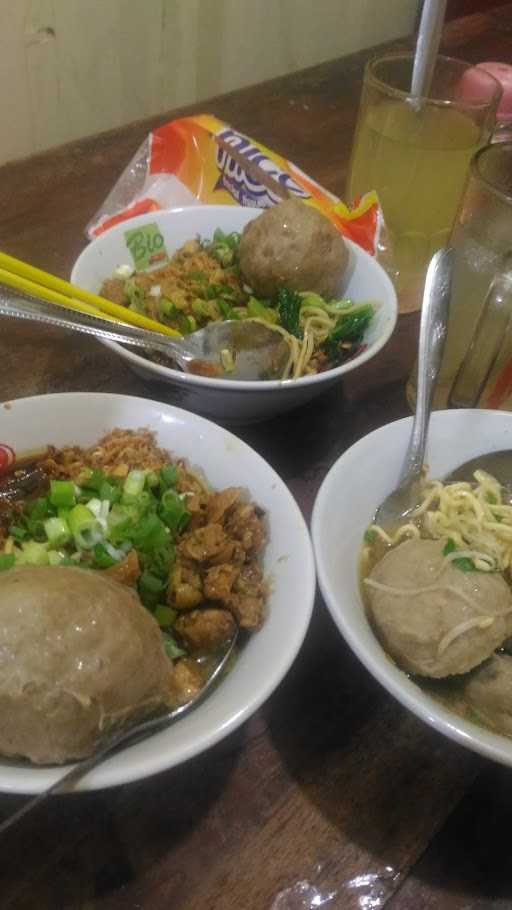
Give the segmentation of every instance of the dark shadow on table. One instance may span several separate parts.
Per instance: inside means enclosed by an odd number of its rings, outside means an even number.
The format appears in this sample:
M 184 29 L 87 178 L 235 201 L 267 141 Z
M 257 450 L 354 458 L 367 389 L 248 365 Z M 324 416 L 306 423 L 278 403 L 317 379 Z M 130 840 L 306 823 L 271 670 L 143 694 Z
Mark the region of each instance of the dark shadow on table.
M 155 865 L 179 843 L 192 833 L 222 795 L 227 780 L 237 763 L 244 744 L 245 732 L 243 727 L 212 749 L 181 766 L 139 782 L 104 791 L 56 797 L 24 820 L 3 839 L 0 855 L 0 889 L 2 910 L 35 910 L 92 906 L 110 894 L 121 892 L 132 881 L 147 876 Z M 25 798 L 2 795 L 0 799 L 0 821 L 20 807 Z
M 387 868 L 398 874 L 391 887 L 393 892 L 460 801 L 482 767 L 487 768 L 482 759 L 452 743 L 422 723 L 389 696 L 358 661 L 338 633 L 323 604 L 319 601 L 302 657 L 264 709 L 271 737 L 291 775 L 318 812 L 340 833 L 340 853 L 362 868 L 337 868 L 330 884 L 339 888 L 350 874 L 379 873 Z M 512 777 L 507 792 L 512 791 Z
M 449 910 L 492 910 L 503 910 L 512 906 L 512 864 L 510 860 L 510 833 L 512 829 L 512 771 L 487 761 L 474 784 L 466 794 L 390 905 L 391 910 L 406 910 L 412 906 L 410 894 L 414 891 L 415 906 L 423 906 L 423 896 L 433 892 L 452 894 Z

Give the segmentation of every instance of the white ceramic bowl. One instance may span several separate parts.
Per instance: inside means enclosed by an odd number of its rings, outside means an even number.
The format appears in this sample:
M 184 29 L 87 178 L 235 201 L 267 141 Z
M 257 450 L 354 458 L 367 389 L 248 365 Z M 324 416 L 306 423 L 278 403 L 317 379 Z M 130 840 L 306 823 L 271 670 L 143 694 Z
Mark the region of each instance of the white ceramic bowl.
M 350 646 L 374 677 L 405 706 L 444 735 L 473 750 L 512 767 L 512 740 L 464 720 L 427 695 L 388 659 L 372 631 L 366 617 L 359 589 L 358 560 L 363 534 L 378 506 L 396 486 L 413 419 L 407 418 L 382 427 L 360 440 L 340 457 L 326 476 L 315 502 L 312 521 L 312 533 L 320 588 L 334 621 Z M 467 460 L 480 454 L 502 449 L 512 449 L 512 414 L 496 411 L 460 410 L 433 413 L 431 421 L 426 457 L 430 476 L 441 478 Z
M 250 637 L 232 671 L 198 708 L 167 730 L 122 751 L 82 779 L 79 789 L 96 789 L 124 783 L 147 776 L 180 763 L 208 748 L 232 731 L 250 716 L 271 693 L 285 675 L 300 647 L 308 627 L 315 591 L 315 574 L 311 543 L 304 520 L 295 501 L 285 485 L 269 465 L 246 444 L 222 428 L 190 413 L 158 402 L 124 396 L 101 394 L 56 394 L 17 400 L 0 408 L 0 443 L 8 444 L 20 453 L 46 443 L 91 445 L 103 434 L 116 427 L 136 428 L 146 427 L 155 431 L 160 445 L 202 469 L 213 487 L 242 486 L 257 503 L 267 511 L 269 538 L 264 557 L 264 570 L 271 583 L 267 618 L 261 630 Z M 43 790 L 62 774 L 62 769 L 38 768 L 0 760 L 0 791 L 32 793 Z
M 397 316 L 396 292 L 385 272 L 374 259 L 356 245 L 347 241 L 350 251 L 350 265 L 339 293 L 359 301 L 372 300 L 380 303 L 379 309 L 367 333 L 367 349 L 344 365 L 320 374 L 287 381 L 244 382 L 190 375 L 149 361 L 132 350 L 112 342 L 104 342 L 145 379 L 162 380 L 173 387 L 169 398 L 174 403 L 200 413 L 232 423 L 246 423 L 266 419 L 305 403 L 340 380 L 343 375 L 363 365 L 381 349 L 393 331 Z M 71 282 L 98 293 L 104 279 L 111 277 L 117 265 L 133 263 L 126 244 L 125 231 L 149 223 L 157 223 L 170 255 L 187 240 L 199 234 L 203 238 L 211 238 L 217 226 L 226 232 L 243 230 L 244 226 L 262 212 L 258 209 L 230 206 L 208 206 L 196 206 L 139 216 L 116 226 L 97 238 L 83 250 L 72 270 Z

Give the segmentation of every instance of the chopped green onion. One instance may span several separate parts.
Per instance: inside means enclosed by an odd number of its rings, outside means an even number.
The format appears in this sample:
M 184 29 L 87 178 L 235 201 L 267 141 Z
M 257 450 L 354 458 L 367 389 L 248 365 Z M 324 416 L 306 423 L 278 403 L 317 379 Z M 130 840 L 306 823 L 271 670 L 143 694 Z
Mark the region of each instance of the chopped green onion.
M 188 524 L 191 516 L 178 493 L 174 490 L 168 489 L 162 495 L 158 511 L 160 517 L 167 527 L 176 534 L 182 532 Z
M 226 348 L 220 351 L 220 359 L 222 367 L 225 373 L 232 373 L 235 369 L 235 363 L 232 352 Z
M 133 517 L 126 506 L 114 504 L 108 515 L 106 536 L 117 546 L 121 541 L 129 539 L 134 526 Z
M 49 565 L 49 556 L 47 546 L 48 545 L 31 540 L 23 543 L 21 553 L 16 556 L 16 563 L 34 565 Z
M 50 547 L 54 549 L 57 549 L 65 544 L 70 540 L 71 534 L 69 527 L 66 521 L 59 517 L 51 517 L 44 522 L 44 528 Z
M 70 513 L 68 523 L 76 545 L 78 549 L 92 549 L 94 545 L 102 540 L 103 536 L 103 530 L 100 524 L 91 511 L 86 506 L 79 504 L 72 509 Z
M 56 508 L 63 507 L 69 508 L 75 505 L 76 500 L 75 489 L 75 484 L 70 481 L 64 481 L 52 480 L 50 483 L 50 493 L 49 498 L 50 504 Z
M 278 317 L 277 313 L 273 308 L 266 306 L 260 301 L 251 295 L 247 304 L 247 315 L 251 318 L 259 318 L 271 323 L 277 323 Z
M 50 503 L 48 497 L 40 497 L 27 504 L 26 511 L 29 518 L 33 521 L 41 521 L 51 515 L 55 514 L 55 508 Z
M 84 467 L 80 472 L 76 479 L 77 483 L 81 486 L 88 486 L 89 482 L 95 472 L 88 467 Z
M 177 611 L 166 605 L 158 604 L 154 612 L 154 616 L 156 620 L 161 627 L 167 627 L 172 626 L 176 619 L 177 615 Z
M 138 582 L 139 590 L 143 593 L 158 594 L 165 590 L 167 582 L 159 578 L 151 572 L 144 571 L 141 575 Z
M 48 554 L 48 561 L 51 566 L 57 566 L 62 565 L 65 561 L 68 562 L 68 558 L 67 558 L 65 553 L 57 550 L 51 550 Z M 74 561 L 72 564 L 77 565 Z
M 107 528 L 107 522 L 110 506 L 109 500 L 102 501 L 99 499 L 93 498 L 87 502 L 87 507 L 92 513 L 102 527 L 105 532 Z
M 162 489 L 166 489 L 170 487 L 174 487 L 177 483 L 178 475 L 177 466 L 174 464 L 163 465 L 160 471 L 160 482 Z
M 177 644 L 176 640 L 168 633 L 163 633 L 163 640 L 164 648 L 166 652 L 167 656 L 170 660 L 175 660 L 180 657 L 185 656 L 187 652 Z
M 0 572 L 14 567 L 16 559 L 14 554 L 0 554 Z
M 131 470 L 125 480 L 123 486 L 123 499 L 128 498 L 134 498 L 139 496 L 142 492 L 144 488 L 146 472 L 141 470 Z
M 98 543 L 92 548 L 93 566 L 97 568 L 104 569 L 109 568 L 117 563 L 112 557 L 103 543 Z
M 120 487 L 113 484 L 108 481 L 104 481 L 101 485 L 98 494 L 101 501 L 107 501 L 111 503 L 120 502 L 122 491 Z
M 159 315 L 165 317 L 173 317 L 176 313 L 176 307 L 173 301 L 169 298 L 162 296 L 159 301 L 158 304 Z
M 128 301 L 129 308 L 136 312 L 144 314 L 145 310 L 144 305 L 144 290 L 132 277 L 124 283 L 124 294 Z
M 28 530 L 33 539 L 39 542 L 45 542 L 47 538 L 46 537 L 46 533 L 44 527 L 44 522 L 41 520 L 33 521 L 31 518 L 26 520 Z

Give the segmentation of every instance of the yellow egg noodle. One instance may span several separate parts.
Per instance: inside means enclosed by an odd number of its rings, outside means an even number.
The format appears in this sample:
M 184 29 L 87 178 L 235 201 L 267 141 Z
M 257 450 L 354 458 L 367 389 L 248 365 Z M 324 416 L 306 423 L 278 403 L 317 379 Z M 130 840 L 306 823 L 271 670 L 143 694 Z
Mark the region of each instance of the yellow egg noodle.
M 299 322 L 303 337 L 299 339 L 281 326 L 263 319 L 256 317 L 246 320 L 259 323 L 283 336 L 289 347 L 289 358 L 283 370 L 282 379 L 295 379 L 318 372 L 310 363 L 313 357 L 318 351 L 335 327 L 341 314 L 340 309 L 333 306 L 330 313 L 330 304 L 325 304 L 321 307 L 309 304 L 301 306 Z M 358 303 L 344 307 L 342 315 L 350 315 L 361 307 Z
M 378 525 L 371 525 L 369 531 L 373 532 L 389 546 L 395 546 L 404 538 L 426 536 L 432 539 L 452 540 L 456 548 L 446 555 L 447 562 L 463 558 L 473 559 L 476 570 L 485 571 L 504 571 L 510 568 L 512 561 L 512 504 L 503 501 L 503 488 L 495 478 L 483 471 L 475 471 L 475 483 L 457 482 L 445 484 L 439 480 L 426 482 L 423 498 L 409 521 L 391 534 Z

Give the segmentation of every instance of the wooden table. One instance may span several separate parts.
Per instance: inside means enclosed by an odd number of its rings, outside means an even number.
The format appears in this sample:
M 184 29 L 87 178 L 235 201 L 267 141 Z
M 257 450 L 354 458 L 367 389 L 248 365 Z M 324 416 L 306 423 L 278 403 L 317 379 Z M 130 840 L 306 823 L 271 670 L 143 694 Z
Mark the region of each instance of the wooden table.
M 309 635 L 296 664 L 274 695 L 249 723 L 210 752 L 153 779 L 111 791 L 57 799 L 1 844 L 1 910 L 262 910 L 316 907 L 469 910 L 512 907 L 512 774 L 445 740 L 398 705 L 368 674 L 344 644 L 319 599 Z M 85 241 L 83 228 L 149 129 L 179 112 L 105 134 L 1 168 L 0 248 L 66 276 Z M 417 316 L 402 317 L 392 341 L 370 365 L 313 404 L 282 419 L 237 431 L 283 476 L 308 518 L 321 480 L 338 455 L 368 431 L 408 413 L 403 389 L 416 343 Z M 286 155 L 330 189 L 342 196 L 357 107 L 362 70 L 368 51 L 200 105 Z M 172 391 L 139 380 L 109 351 L 92 341 L 2 321 L 0 340 L 0 400 L 47 392 L 80 390 L 117 392 L 172 400 Z M 444 51 L 472 61 L 512 59 L 512 9 L 510 5 L 452 22 L 445 30 Z M 1 817 L 21 805 L 20 797 L 0 797 Z

